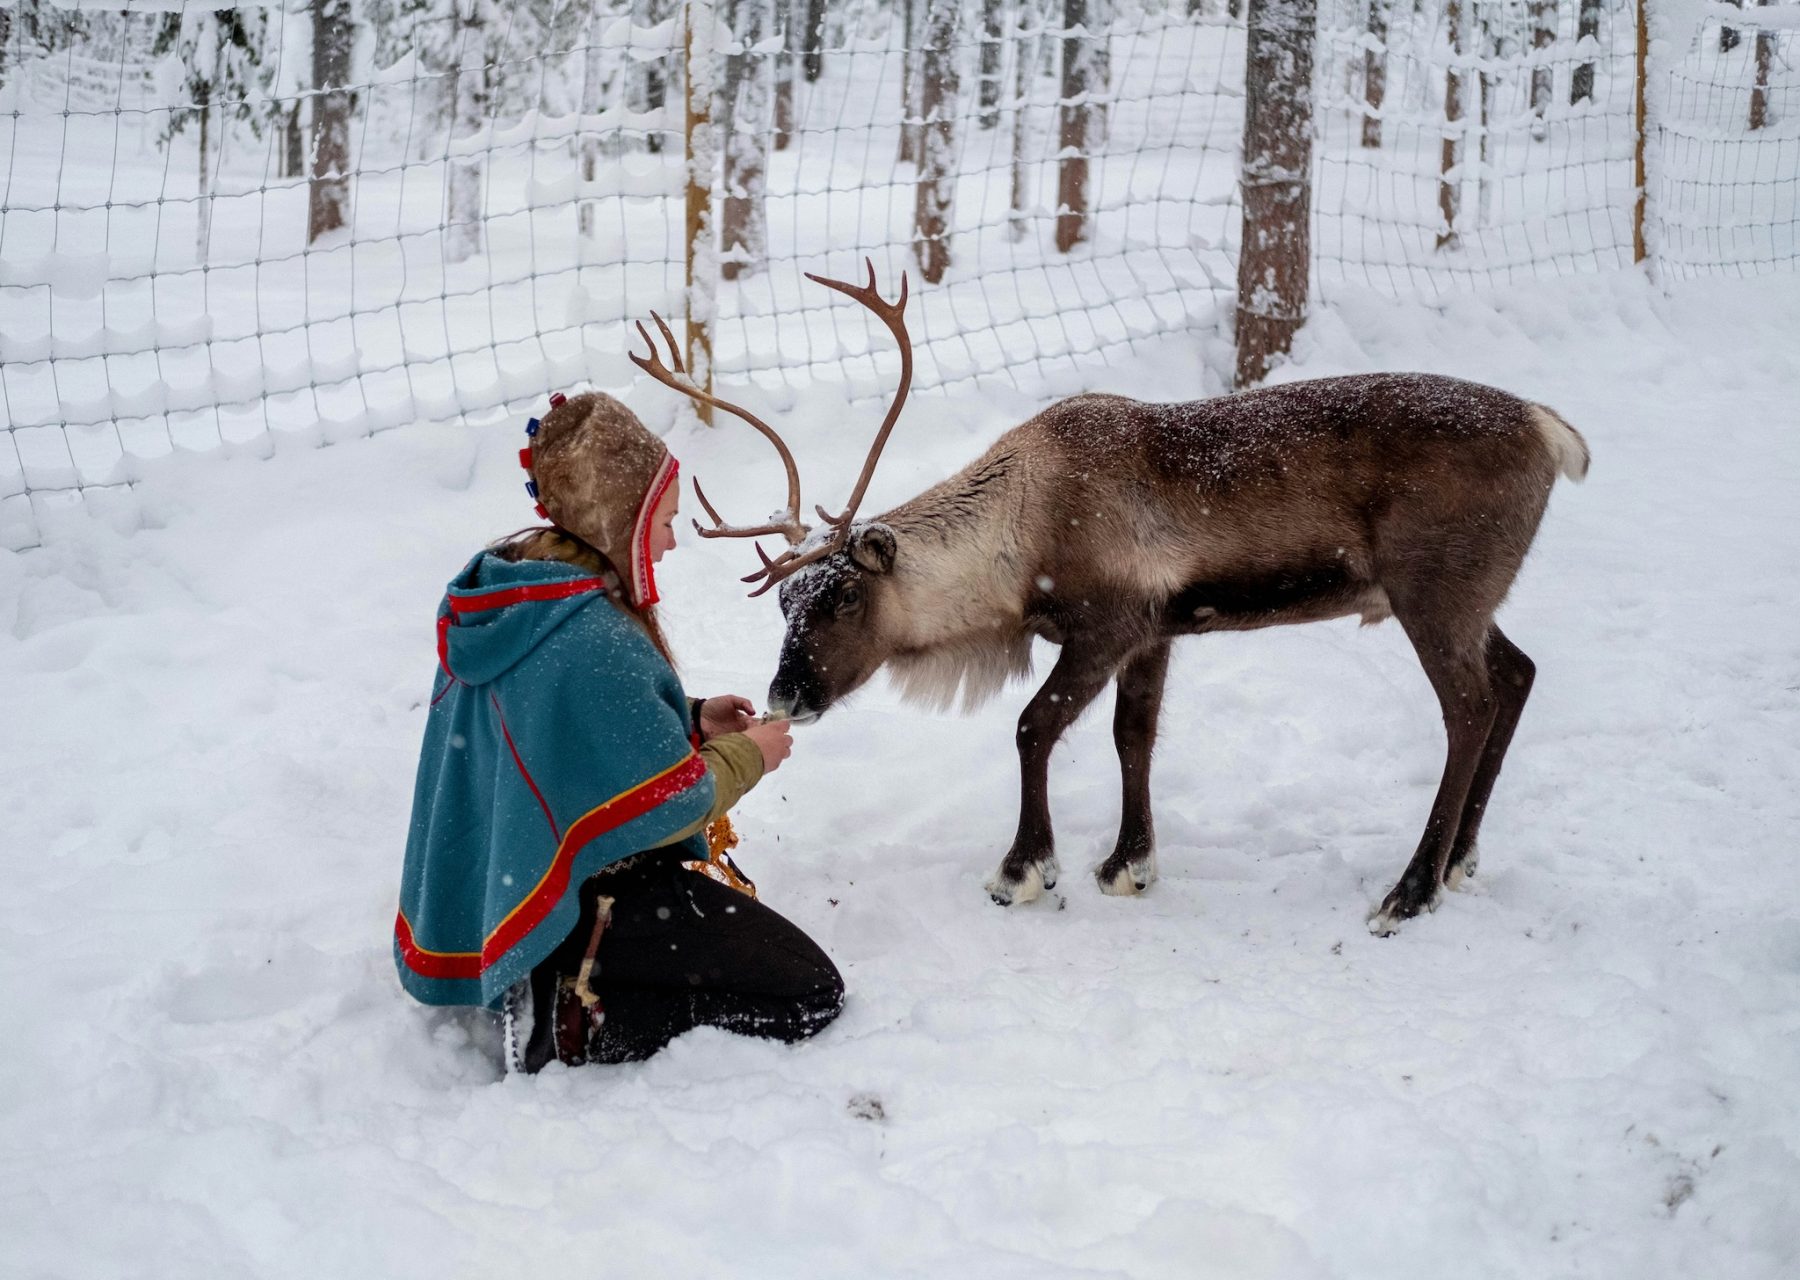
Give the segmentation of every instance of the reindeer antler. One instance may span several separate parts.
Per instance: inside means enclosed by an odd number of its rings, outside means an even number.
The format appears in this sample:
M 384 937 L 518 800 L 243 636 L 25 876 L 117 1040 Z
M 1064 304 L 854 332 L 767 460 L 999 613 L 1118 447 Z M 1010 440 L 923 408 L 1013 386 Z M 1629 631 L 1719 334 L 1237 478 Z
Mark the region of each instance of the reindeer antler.
M 651 316 L 667 344 L 673 371 L 663 363 L 658 346 L 640 321 L 636 326 L 649 348 L 650 355 L 646 357 L 631 353 L 629 357 L 638 367 L 663 384 L 696 401 L 721 409 L 743 420 L 770 440 L 778 452 L 786 470 L 788 481 L 787 518 L 756 526 L 735 526 L 726 524 L 708 499 L 696 478 L 693 485 L 697 498 L 714 524 L 710 530 L 694 520 L 694 527 L 701 537 L 756 537 L 776 533 L 784 535 L 795 546 L 811 531 L 800 516 L 800 490 L 797 466 L 791 453 L 779 435 L 764 422 L 744 409 L 716 397 L 677 376 L 686 374 L 674 336 L 659 314 L 652 311 Z
M 869 278 L 866 286 L 858 288 L 843 282 L 805 272 L 808 279 L 842 293 L 864 305 L 887 324 L 898 344 L 901 360 L 901 376 L 899 385 L 881 428 L 877 434 L 846 509 L 840 516 L 833 517 L 821 507 L 814 508 L 822 519 L 837 528 L 847 528 L 860 504 L 887 439 L 897 420 L 909 392 L 912 375 L 912 350 L 903 315 L 908 296 L 908 278 L 902 273 L 898 298 L 891 304 L 882 299 L 877 289 L 876 277 L 871 259 L 865 258 Z
M 913 367 L 912 350 L 903 315 L 908 296 L 908 278 L 903 271 L 897 300 L 890 304 L 880 296 L 872 260 L 865 258 L 869 282 L 861 287 L 807 273 L 807 278 L 858 301 L 885 322 L 897 341 L 901 357 L 901 380 L 882 425 L 876 436 L 845 511 L 835 517 L 819 506 L 814 510 L 834 530 L 829 539 L 802 554 L 797 548 L 811 530 L 800 521 L 798 475 L 791 453 L 773 430 L 749 413 L 675 378 L 684 372 L 672 333 L 657 314 L 651 313 L 669 347 L 675 373 L 663 366 L 655 344 L 640 322 L 637 327 L 651 348 L 649 360 L 633 354 L 632 361 L 659 381 L 693 399 L 723 409 L 749 423 L 769 439 L 780 453 L 789 474 L 788 519 L 758 527 L 726 526 L 695 482 L 696 495 L 714 522 L 714 529 L 703 529 L 696 520 L 695 528 L 703 537 L 753 537 L 780 532 L 790 541 L 789 549 L 773 559 L 758 545 L 754 546 L 763 567 L 742 579 L 746 583 L 762 582 L 750 595 L 756 597 L 801 569 L 835 554 L 848 543 L 852 523 L 880 456 L 909 393 Z

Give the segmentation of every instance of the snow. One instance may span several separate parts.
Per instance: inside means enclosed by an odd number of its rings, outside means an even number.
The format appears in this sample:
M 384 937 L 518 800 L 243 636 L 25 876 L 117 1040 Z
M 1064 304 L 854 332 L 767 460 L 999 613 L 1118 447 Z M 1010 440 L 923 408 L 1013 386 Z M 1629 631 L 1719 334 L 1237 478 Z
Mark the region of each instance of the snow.
M 797 734 L 795 757 L 742 804 L 740 863 L 841 965 L 851 995 L 839 1022 L 798 1048 L 696 1031 L 646 1064 L 501 1079 L 488 1019 L 416 1007 L 397 988 L 388 943 L 440 589 L 475 545 L 529 520 L 515 463 L 522 419 L 415 423 L 322 450 L 279 436 L 269 457 L 179 454 L 149 463 L 128 495 L 43 511 L 44 547 L 0 554 L 0 829 L 4 829 L 0 1190 L 8 1276 L 510 1276 L 588 1266 L 627 1276 L 1334 1277 L 1791 1277 L 1800 1266 L 1800 922 L 1796 480 L 1800 299 L 1784 281 L 1692 282 L 1668 296 L 1624 272 L 1419 305 L 1345 294 L 1311 320 L 1281 378 L 1412 367 L 1484 380 L 1556 407 L 1593 446 L 1589 482 L 1560 487 L 1501 622 L 1540 672 L 1487 821 L 1479 876 L 1389 940 L 1363 926 L 1409 854 L 1442 765 L 1437 706 L 1398 629 L 1339 623 L 1177 645 L 1154 780 L 1161 876 L 1143 897 L 1104 897 L 1090 875 L 1113 841 L 1119 788 L 1104 704 L 1072 731 L 1052 766 L 1062 879 L 1035 904 L 997 909 L 981 888 L 1010 839 L 1017 783 L 1011 731 L 1026 685 L 967 719 L 907 708 L 881 683 Z M 742 596 L 749 548 L 687 537 L 659 576 L 688 687 L 762 697 L 781 636 L 775 604 Z M 863 508 L 875 514 L 957 467 L 1040 402 L 988 380 L 913 398 Z M 629 397 L 726 511 L 762 510 L 782 489 L 767 443 L 733 422 L 702 430 L 679 397 L 644 382 Z M 797 449 L 811 499 L 834 507 L 848 490 L 879 412 L 820 384 L 744 399 Z M 1171 400 L 1217 392 L 1229 347 L 1203 334 L 1151 339 L 1088 384 Z

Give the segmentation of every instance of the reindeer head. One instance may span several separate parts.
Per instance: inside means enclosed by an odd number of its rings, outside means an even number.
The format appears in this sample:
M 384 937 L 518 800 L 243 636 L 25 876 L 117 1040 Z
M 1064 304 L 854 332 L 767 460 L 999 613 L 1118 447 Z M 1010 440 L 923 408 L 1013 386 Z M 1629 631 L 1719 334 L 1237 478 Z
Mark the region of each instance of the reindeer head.
M 842 549 L 789 577 L 781 586 L 780 600 L 787 627 L 775 675 L 769 690 L 769 708 L 802 723 L 818 718 L 824 711 L 867 681 L 891 655 L 888 639 L 894 629 L 881 615 L 892 604 L 888 585 L 898 548 L 896 534 L 884 524 L 867 522 L 854 525 Z
M 695 495 L 713 523 L 710 529 L 694 521 L 695 531 L 705 538 L 783 535 L 790 548 L 773 559 L 756 546 L 762 567 L 742 580 L 758 584 L 752 597 L 778 584 L 787 630 L 769 699 L 771 709 L 802 721 L 815 719 L 833 703 L 865 682 L 887 657 L 875 624 L 882 581 L 892 570 L 898 546 L 893 531 L 881 524 L 853 522 L 880 455 L 909 394 L 913 357 L 903 315 L 908 293 L 907 278 L 903 272 L 897 300 L 890 304 L 879 296 L 873 263 L 866 259 L 868 283 L 860 287 L 808 273 L 807 278 L 861 302 L 887 324 L 900 346 L 901 380 L 845 510 L 838 516 L 814 507 L 824 526 L 816 532 L 801 520 L 798 471 L 793 456 L 776 432 L 747 411 L 715 397 L 675 376 L 685 372 L 671 331 L 655 312 L 651 315 L 668 346 L 673 371 L 663 363 L 656 344 L 642 324 L 637 325 L 652 354 L 630 357 L 638 367 L 672 389 L 738 417 L 771 441 L 783 461 L 788 481 L 788 504 L 782 516 L 759 526 L 726 525 L 695 479 Z

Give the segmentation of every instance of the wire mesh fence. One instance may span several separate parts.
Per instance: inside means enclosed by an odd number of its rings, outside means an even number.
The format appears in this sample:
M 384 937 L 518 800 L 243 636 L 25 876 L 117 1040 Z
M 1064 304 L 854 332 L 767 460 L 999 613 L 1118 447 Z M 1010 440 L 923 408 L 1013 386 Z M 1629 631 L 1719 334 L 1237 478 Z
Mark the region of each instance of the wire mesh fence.
M 1682 56 L 1652 73 L 1654 259 L 1662 278 L 1671 281 L 1707 275 L 1749 275 L 1792 269 L 1800 256 L 1800 5 L 1760 5 L 1735 15 L 1724 3 L 1711 6 Z
M 306 0 L 217 10 L 165 0 L 0 1 L 0 545 L 29 545 L 44 507 L 129 483 L 144 460 L 182 448 L 272 449 L 283 437 L 332 441 L 407 422 L 517 410 L 576 383 L 628 386 L 633 320 L 668 315 L 720 382 L 780 387 L 837 378 L 856 396 L 882 393 L 897 367 L 862 317 L 803 276 L 857 274 L 866 255 L 887 287 L 911 270 L 918 389 L 1003 377 L 1028 390 L 1071 389 L 1091 366 L 1158 334 L 1226 328 L 1238 288 L 1246 44 L 1240 0 Z M 1800 258 L 1800 109 L 1794 4 L 1711 9 L 1663 39 L 1672 52 L 1639 69 L 1638 10 L 1622 0 L 1320 0 L 1312 60 L 1309 290 L 1426 294 L 1620 267 L 1645 252 L 1662 278 L 1791 269 Z
M 1325 102 L 1316 185 L 1316 284 L 1321 295 L 1345 285 L 1428 295 L 1524 279 L 1608 269 L 1633 262 L 1633 174 L 1637 137 L 1634 115 L 1636 23 L 1633 9 L 1613 6 L 1463 0 L 1404 14 L 1386 0 L 1344 3 L 1325 39 L 1331 80 L 1318 86 Z

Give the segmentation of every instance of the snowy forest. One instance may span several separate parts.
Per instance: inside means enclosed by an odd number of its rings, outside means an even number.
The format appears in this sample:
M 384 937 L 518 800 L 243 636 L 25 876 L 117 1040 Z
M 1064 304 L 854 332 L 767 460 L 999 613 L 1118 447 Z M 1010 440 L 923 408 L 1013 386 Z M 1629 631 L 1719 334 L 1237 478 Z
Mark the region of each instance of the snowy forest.
M 1790 1280 L 1800 1273 L 1800 660 L 1792 604 L 1800 592 L 1800 4 L 1793 0 L 659 0 L 0 0 L 0 1181 L 0 1276 L 290 1280 L 539 1275 L 995 1280 Z M 1439 390 L 1358 431 L 1377 436 L 1481 396 L 1570 429 L 1551 488 L 1483 471 L 1460 490 L 1473 520 L 1421 535 L 1430 555 L 1512 535 L 1501 504 L 1548 502 L 1480 652 L 1510 653 L 1511 719 L 1484 765 L 1479 856 L 1418 915 L 1384 920 L 1384 901 L 1439 807 L 1458 717 L 1425 634 L 1379 609 L 1165 644 L 1154 744 L 1125 759 L 1144 694 L 1116 672 L 1043 754 L 1061 879 L 1000 905 L 988 878 L 1018 838 L 1027 723 L 1068 637 L 1028 636 L 985 705 L 923 703 L 892 664 L 790 735 L 792 752 L 731 809 L 732 861 L 842 978 L 835 1017 L 795 1044 L 694 1025 L 642 1061 L 517 1070 L 499 1010 L 415 1001 L 395 967 L 421 758 L 453 672 L 450 587 L 545 513 L 537 449 L 553 398 L 606 391 L 641 421 L 667 538 L 654 572 L 657 701 L 699 756 L 696 699 L 741 697 L 770 726 L 791 622 L 777 591 L 751 599 L 752 546 L 698 535 L 692 516 L 755 522 L 776 503 L 882 523 L 1036 420 L 1089 412 L 1016 509 L 1040 517 L 1052 482 L 1159 492 L 1156 476 L 1110 474 L 1126 404 L 1165 423 L 1171 506 L 1058 507 L 1051 551 L 1113 529 L 1111 570 L 1153 578 L 1172 539 L 1257 557 L 1314 526 L 1257 504 L 1260 485 L 1339 494 L 1351 464 L 1290 472 L 1281 413 L 1314 378 Z M 1283 599 L 1351 572 L 1335 537 L 1315 565 L 1176 584 L 1199 620 L 1204 586 Z M 1101 873 L 1142 790 L 1154 800 L 1153 877 L 1121 894 Z M 984 600 L 1015 548 L 977 543 L 968 579 L 884 616 L 929 620 Z M 785 442 L 697 406 L 633 360 L 652 341 Z M 1232 540 L 1203 487 L 1229 481 L 1238 448 L 1274 462 L 1236 495 L 1256 536 Z M 877 576 L 903 536 L 968 549 L 948 517 L 832 553 Z M 559 841 L 572 826 L 539 791 L 521 810 Z M 886 313 L 807 279 L 862 282 L 871 269 Z M 555 710 L 610 726 L 583 694 Z M 1387 492 L 1440 492 L 1405 468 Z M 1202 454 L 1197 427 L 1240 412 Z M 831 616 L 860 616 L 834 577 Z
M 351 437 L 416 417 L 494 409 L 573 376 L 621 386 L 628 325 L 654 310 L 684 322 L 690 364 L 786 386 L 824 375 L 873 396 L 891 370 L 801 278 L 824 255 L 871 255 L 888 275 L 908 268 L 931 287 L 917 333 L 923 386 L 995 374 L 1039 386 L 1154 335 L 1214 326 L 1232 338 L 1238 386 L 1256 382 L 1285 349 L 1314 301 L 1365 288 L 1402 298 L 1649 263 L 1663 279 L 1781 270 L 1800 254 L 1791 6 L 1765 6 L 1740 30 L 1705 8 L 1649 14 L 1602 0 L 1527 3 L 1174 0 L 786 3 L 334 0 L 236 9 L 28 5 L 0 10 L 0 111 L 14 150 L 0 202 L 9 446 L 0 450 L 0 486 L 16 494 L 93 489 L 122 479 L 136 457 L 285 430 Z

